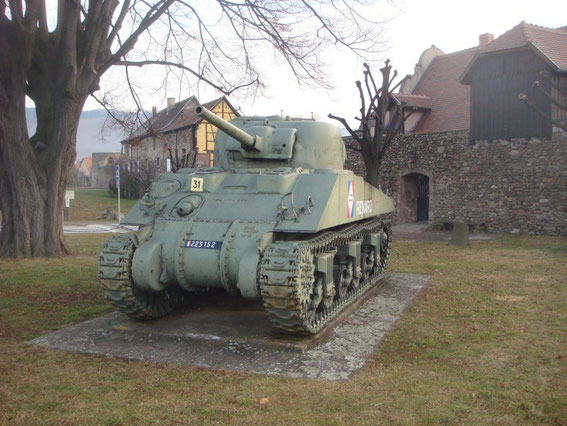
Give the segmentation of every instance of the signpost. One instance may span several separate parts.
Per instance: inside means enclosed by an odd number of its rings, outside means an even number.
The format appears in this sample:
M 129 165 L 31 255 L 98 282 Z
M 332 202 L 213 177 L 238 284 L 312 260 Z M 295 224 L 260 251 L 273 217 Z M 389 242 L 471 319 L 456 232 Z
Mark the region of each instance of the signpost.
M 120 218 L 121 220 L 120 213 L 120 166 L 117 164 L 115 167 L 116 184 L 118 199 L 118 224 L 120 224 Z
M 65 207 L 63 211 L 63 221 L 64 221 L 69 219 L 69 215 L 70 201 L 71 200 L 75 198 L 75 191 L 73 190 L 66 190 L 65 193 Z

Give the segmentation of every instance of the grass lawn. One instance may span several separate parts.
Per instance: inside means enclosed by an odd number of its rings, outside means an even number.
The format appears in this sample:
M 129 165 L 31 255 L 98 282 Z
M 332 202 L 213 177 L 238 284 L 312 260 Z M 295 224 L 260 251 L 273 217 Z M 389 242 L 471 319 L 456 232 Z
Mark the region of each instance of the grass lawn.
M 111 311 L 97 290 L 96 257 L 105 235 L 67 236 L 77 255 L 57 260 L 0 260 L 0 424 L 25 424 L 46 423 L 69 424 L 179 423 L 312 424 L 433 424 L 445 423 L 490 424 L 567 424 L 567 239 L 536 237 L 500 237 L 490 241 L 474 242 L 467 248 L 455 248 L 441 242 L 395 241 L 390 271 L 431 274 L 432 279 L 363 369 L 349 381 L 331 382 L 254 375 L 145 362 L 115 360 L 26 345 L 27 340 L 52 330 Z M 259 404 L 260 398 L 268 398 L 267 404 Z
M 82 221 L 96 221 L 101 220 L 102 211 L 109 207 L 113 207 L 115 211 L 117 208 L 117 198 L 113 197 L 107 189 L 74 188 L 76 198 L 70 201 L 69 216 L 69 221 L 73 222 Z M 121 213 L 126 214 L 137 200 L 129 200 L 121 198 Z

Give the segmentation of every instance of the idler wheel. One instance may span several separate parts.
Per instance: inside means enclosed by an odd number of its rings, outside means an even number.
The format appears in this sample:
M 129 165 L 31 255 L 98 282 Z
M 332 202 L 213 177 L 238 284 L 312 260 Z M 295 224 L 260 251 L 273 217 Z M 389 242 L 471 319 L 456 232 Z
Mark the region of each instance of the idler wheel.
M 152 319 L 161 317 L 169 313 L 184 301 L 184 292 L 179 286 L 172 286 L 159 292 L 144 291 L 136 287 L 131 277 L 131 263 L 135 248 L 134 241 L 130 235 L 115 235 L 108 240 L 103 247 L 99 256 L 99 275 L 102 291 L 106 299 L 120 311 L 131 317 L 141 319 Z

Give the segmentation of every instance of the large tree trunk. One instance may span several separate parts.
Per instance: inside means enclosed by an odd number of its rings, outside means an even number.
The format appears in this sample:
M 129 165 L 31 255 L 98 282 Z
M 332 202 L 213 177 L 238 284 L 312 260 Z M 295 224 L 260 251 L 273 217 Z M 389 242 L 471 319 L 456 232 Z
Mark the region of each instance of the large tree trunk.
M 375 161 L 365 159 L 365 164 L 366 170 L 365 181 L 369 183 L 375 187 L 379 187 L 379 167 L 376 163 Z
M 45 19 L 33 20 L 32 15 L 41 11 L 40 4 L 30 4 L 28 20 L 17 19 L 13 23 L 0 15 L 0 66 L 0 209 L 2 213 L 2 228 L 0 232 L 0 257 L 54 257 L 68 252 L 63 236 L 62 217 L 65 189 L 68 175 L 75 158 L 75 138 L 81 111 L 92 84 L 99 82 L 96 73 L 90 72 L 83 75 L 78 72 L 76 34 L 80 3 L 67 1 L 61 3 L 58 30 L 48 34 Z M 26 94 L 35 102 L 38 128 L 32 138 L 28 135 L 25 111 Z
M 3 61 L 2 66 L 0 92 L 0 209 L 2 213 L 2 228 L 0 232 L 0 256 L 21 258 L 45 256 L 54 257 L 68 252 L 63 238 L 62 225 L 62 213 L 67 177 L 75 158 L 75 141 L 78 122 L 86 96 L 57 96 L 64 92 L 57 83 L 57 78 L 35 99 L 38 127 L 32 141 L 28 135 L 25 111 L 26 79 L 21 70 L 25 57 L 20 56 L 13 61 Z
M 376 154 L 377 147 L 371 143 L 367 142 L 367 143 L 359 145 L 361 150 L 361 155 L 363 159 L 365 166 L 365 181 L 378 188 L 379 162 L 380 162 Z
M 37 105 L 38 117 L 38 126 L 44 125 L 44 129 L 38 128 L 37 137 L 33 141 L 29 140 L 27 131 L 24 105 L 18 105 L 15 100 L 0 106 L 2 121 L 0 141 L 0 207 L 3 213 L 2 228 L 0 232 L 0 255 L 19 258 L 45 256 L 54 257 L 68 252 L 63 238 L 62 225 L 62 213 L 65 189 L 69 172 L 75 159 L 75 141 L 78 122 L 83 105 L 79 100 L 63 99 L 56 104 Z M 48 113 L 48 118 L 41 116 Z

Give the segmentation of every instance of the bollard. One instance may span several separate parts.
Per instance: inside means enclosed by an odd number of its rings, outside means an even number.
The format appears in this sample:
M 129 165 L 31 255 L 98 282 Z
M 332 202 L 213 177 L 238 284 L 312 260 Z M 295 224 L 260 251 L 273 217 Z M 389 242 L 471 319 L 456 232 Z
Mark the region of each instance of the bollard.
M 469 228 L 467 224 L 463 222 L 455 222 L 453 226 L 450 243 L 452 245 L 459 246 L 463 247 L 468 245 L 469 241 Z

